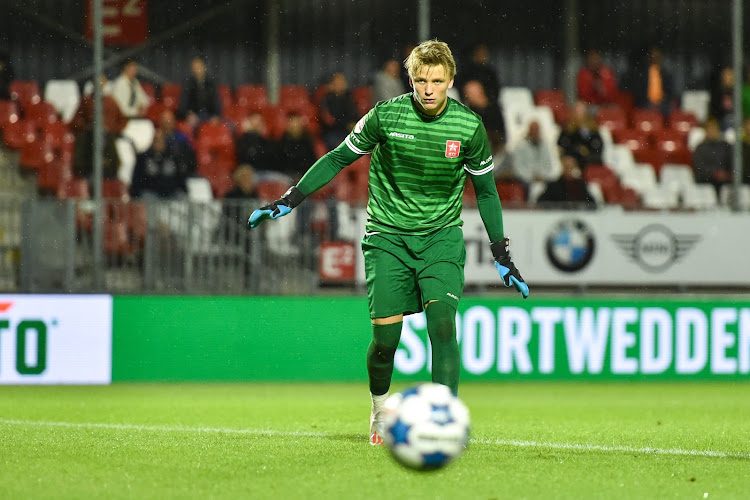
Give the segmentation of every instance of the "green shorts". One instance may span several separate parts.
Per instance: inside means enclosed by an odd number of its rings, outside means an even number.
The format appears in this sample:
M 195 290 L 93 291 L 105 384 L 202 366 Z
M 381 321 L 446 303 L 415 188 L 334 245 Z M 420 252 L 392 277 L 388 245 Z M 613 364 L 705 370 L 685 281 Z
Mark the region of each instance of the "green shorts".
M 423 236 L 377 233 L 366 235 L 362 241 L 370 315 L 371 319 L 421 312 L 428 301 L 437 300 L 447 303 L 456 308 L 461 297 L 464 283 L 464 267 L 466 255 L 462 229 L 456 225 Z

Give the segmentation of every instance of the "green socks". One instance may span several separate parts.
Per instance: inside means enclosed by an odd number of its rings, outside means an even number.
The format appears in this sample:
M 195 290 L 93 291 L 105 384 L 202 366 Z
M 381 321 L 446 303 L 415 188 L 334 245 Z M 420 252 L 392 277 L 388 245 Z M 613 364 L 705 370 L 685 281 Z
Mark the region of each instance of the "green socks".
M 402 327 L 402 322 L 395 323 L 384 325 L 373 324 L 373 338 L 368 349 L 367 356 L 367 366 L 369 378 L 370 392 L 374 395 L 382 395 L 388 392 L 391 383 L 391 379 L 394 366 L 394 356 L 399 343 Z
M 458 343 L 456 339 L 455 309 L 446 303 L 435 301 L 428 304 L 425 310 L 426 315 L 428 332 L 432 346 L 432 381 L 448 386 L 457 395 L 460 371 L 460 357 Z

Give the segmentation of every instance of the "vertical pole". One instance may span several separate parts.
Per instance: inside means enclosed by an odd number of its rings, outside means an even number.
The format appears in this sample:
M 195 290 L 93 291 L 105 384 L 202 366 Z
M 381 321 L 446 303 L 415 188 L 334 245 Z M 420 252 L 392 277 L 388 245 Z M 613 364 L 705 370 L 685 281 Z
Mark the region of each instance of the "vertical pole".
M 266 45 L 267 49 L 266 72 L 266 84 L 269 100 L 275 104 L 278 102 L 281 83 L 280 70 L 279 19 L 279 12 L 281 7 L 279 4 L 280 0 L 267 0 L 266 5 L 266 14 L 267 18 L 266 29 Z
M 102 62 L 103 56 L 102 9 L 102 0 L 90 0 L 93 4 L 93 28 L 94 38 L 93 42 L 94 68 L 94 112 L 93 135 L 93 188 L 94 198 L 93 243 L 94 285 L 96 290 L 101 291 L 104 287 L 103 235 L 102 179 L 103 175 L 103 122 L 101 76 L 103 72 Z
M 739 212 L 740 206 L 739 193 L 743 175 L 743 148 L 742 131 L 743 133 L 742 98 L 741 89 L 743 78 L 743 13 L 742 4 L 743 0 L 733 0 L 733 68 L 735 77 L 734 80 L 734 116 L 735 142 L 733 146 L 733 163 L 734 167 L 733 190 L 733 209 Z
M 419 0 L 418 9 L 418 43 L 430 39 L 430 0 Z
M 562 88 L 569 102 L 574 102 L 577 96 L 576 79 L 577 69 L 579 65 L 580 52 L 579 41 L 579 0 L 566 0 L 565 5 L 564 42 L 564 65 L 562 83 Z

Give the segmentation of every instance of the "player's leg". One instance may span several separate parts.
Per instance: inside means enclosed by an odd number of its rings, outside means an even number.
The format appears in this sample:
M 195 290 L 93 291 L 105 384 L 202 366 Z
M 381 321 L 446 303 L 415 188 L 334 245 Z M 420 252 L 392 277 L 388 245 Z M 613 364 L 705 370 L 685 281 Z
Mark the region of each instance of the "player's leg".
M 383 407 L 387 398 L 394 367 L 394 357 L 400 338 L 404 313 L 414 312 L 420 309 L 419 298 L 413 269 L 409 269 L 402 259 L 397 256 L 401 250 L 398 237 L 386 235 L 365 236 L 363 244 L 369 308 L 373 326 L 372 337 L 367 353 L 367 367 L 372 403 L 370 421 L 370 444 L 382 444 L 382 425 L 384 416 Z
M 463 290 L 464 276 L 465 248 L 461 229 L 457 227 L 444 229 L 433 235 L 420 253 L 425 265 L 418 273 L 418 282 L 425 305 L 428 333 L 432 347 L 432 381 L 446 385 L 457 395 L 460 372 L 460 356 L 456 333 L 456 310 Z

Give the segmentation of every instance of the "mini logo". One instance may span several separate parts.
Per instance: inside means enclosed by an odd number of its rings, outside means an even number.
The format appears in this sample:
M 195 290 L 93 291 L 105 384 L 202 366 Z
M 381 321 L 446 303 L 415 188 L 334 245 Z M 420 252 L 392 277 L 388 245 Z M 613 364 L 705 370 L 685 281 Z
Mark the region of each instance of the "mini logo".
M 701 238 L 699 235 L 693 234 L 676 235 L 666 226 L 659 224 L 652 224 L 644 228 L 636 234 L 615 234 L 611 236 L 613 240 L 624 254 L 639 265 L 643 269 L 650 272 L 660 272 L 669 268 L 672 264 L 685 256 Z
M 445 157 L 450 158 L 455 158 L 459 157 L 460 152 L 460 148 L 461 142 L 454 140 L 447 140 L 446 143 Z
M 595 243 L 593 232 L 582 220 L 563 220 L 555 226 L 547 237 L 546 248 L 547 256 L 554 267 L 563 272 L 576 272 L 586 267 L 594 255 Z
M 362 131 L 365 124 L 366 118 L 367 115 L 365 115 L 357 122 L 354 128 L 354 133 L 358 134 Z

